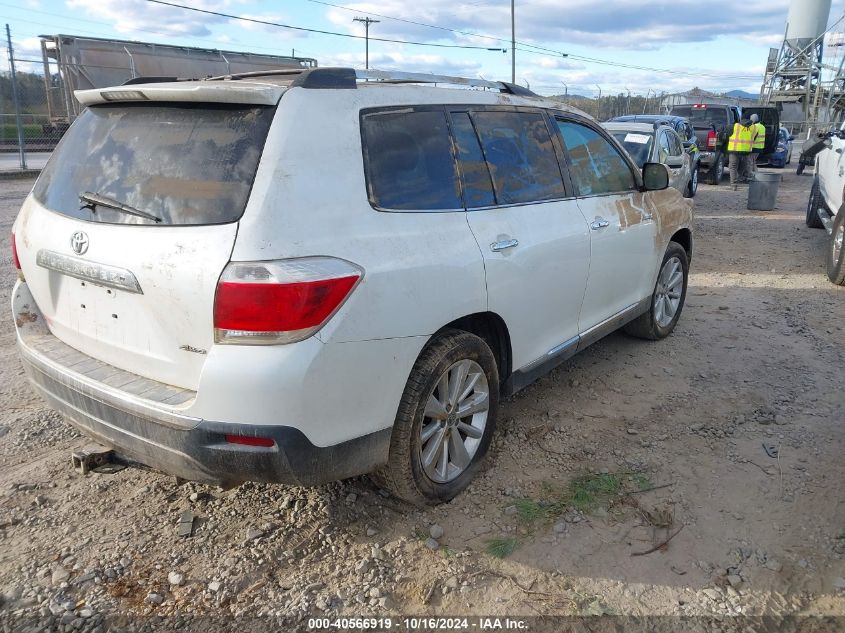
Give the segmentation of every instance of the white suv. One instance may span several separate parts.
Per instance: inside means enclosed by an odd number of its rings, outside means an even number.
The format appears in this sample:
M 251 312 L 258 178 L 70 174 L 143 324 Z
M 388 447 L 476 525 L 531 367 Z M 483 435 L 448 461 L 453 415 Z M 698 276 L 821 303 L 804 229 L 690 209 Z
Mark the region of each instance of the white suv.
M 503 83 L 326 68 L 131 85 L 76 93 L 87 108 L 69 129 L 26 200 L 12 230 L 21 275 L 12 297 L 19 347 L 26 371 L 39 392 L 77 427 L 118 454 L 186 479 L 226 485 L 247 480 L 312 484 L 368 473 L 402 498 L 421 504 L 446 501 L 465 488 L 480 466 L 491 442 L 500 396 L 511 395 L 591 343 L 623 325 L 636 335 L 657 340 L 671 333 L 683 308 L 692 243 L 692 205 L 667 185 L 666 167 L 648 163 L 642 171 L 595 121 L 562 105 Z M 409 84 L 458 83 L 456 88 Z

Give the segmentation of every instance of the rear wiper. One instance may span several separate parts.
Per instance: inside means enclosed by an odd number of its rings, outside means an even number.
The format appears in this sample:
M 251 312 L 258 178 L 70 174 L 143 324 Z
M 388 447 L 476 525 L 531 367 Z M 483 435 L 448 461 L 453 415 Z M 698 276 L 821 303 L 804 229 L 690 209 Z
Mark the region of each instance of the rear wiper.
M 152 214 L 135 208 L 103 195 L 87 191 L 79 194 L 79 199 L 94 211 L 94 206 L 103 206 L 117 210 L 127 214 L 151 220 L 157 223 L 162 222 L 162 219 Z

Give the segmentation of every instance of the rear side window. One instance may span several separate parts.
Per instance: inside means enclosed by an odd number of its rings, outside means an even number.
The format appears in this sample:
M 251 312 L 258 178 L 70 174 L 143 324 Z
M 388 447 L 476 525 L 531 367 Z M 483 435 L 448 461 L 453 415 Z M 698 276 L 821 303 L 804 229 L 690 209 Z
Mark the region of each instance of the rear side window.
M 596 131 L 586 126 L 569 121 L 559 120 L 557 122 L 568 154 L 570 176 L 578 196 L 586 196 L 625 191 L 635 188 L 635 181 L 629 166 L 613 145 Z
M 463 209 L 445 111 L 413 111 L 403 110 L 364 114 L 361 124 L 369 198 L 374 207 L 392 210 L 446 210 Z
M 479 141 L 468 113 L 464 112 L 456 112 L 451 115 L 452 127 L 463 185 L 465 202 L 468 208 L 473 208 L 493 206 L 495 202 L 491 178 Z
M 94 222 L 126 224 L 155 224 L 150 220 L 122 213 L 101 205 L 91 208 L 78 200 L 82 192 L 95 193 L 159 217 L 162 225 L 201 225 L 235 222 L 243 214 L 275 108 L 250 106 L 114 104 L 89 107 L 78 118 L 65 135 L 35 185 L 34 196 L 44 206 L 61 214 Z
M 478 111 L 472 114 L 483 148 L 485 157 L 489 166 L 498 204 L 510 204 L 554 199 L 565 197 L 560 169 L 545 118 L 540 112 Z

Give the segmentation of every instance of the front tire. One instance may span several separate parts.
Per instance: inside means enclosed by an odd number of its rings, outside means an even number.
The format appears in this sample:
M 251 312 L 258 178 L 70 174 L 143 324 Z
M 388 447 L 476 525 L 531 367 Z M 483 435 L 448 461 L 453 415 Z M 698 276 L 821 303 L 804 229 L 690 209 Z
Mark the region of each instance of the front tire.
M 481 338 L 463 331 L 448 330 L 435 337 L 423 350 L 412 369 L 400 402 L 392 433 L 388 463 L 370 476 L 379 484 L 397 496 L 415 505 L 434 505 L 451 500 L 467 487 L 482 465 L 494 433 L 498 406 L 499 376 L 496 361 L 487 343 Z
M 833 221 L 833 228 L 828 250 L 827 265 L 828 276 L 831 282 L 837 285 L 845 285 L 845 204 L 843 204 Z
M 681 314 L 684 305 L 688 282 L 689 264 L 687 253 L 681 245 L 671 241 L 662 261 L 648 311 L 626 325 L 624 329 L 629 335 L 650 340 L 658 340 L 667 337 L 674 329 Z
M 809 195 L 806 213 L 805 222 L 807 227 L 819 229 L 825 227 L 818 216 L 818 210 L 824 203 L 821 196 L 818 178 L 815 178 Z

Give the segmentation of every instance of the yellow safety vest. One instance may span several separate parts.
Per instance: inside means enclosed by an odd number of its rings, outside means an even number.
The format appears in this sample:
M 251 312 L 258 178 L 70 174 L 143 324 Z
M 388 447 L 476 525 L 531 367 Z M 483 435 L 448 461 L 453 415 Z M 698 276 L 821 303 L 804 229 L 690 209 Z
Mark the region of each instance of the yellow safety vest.
M 739 123 L 735 123 L 733 131 L 728 140 L 728 152 L 750 153 L 752 148 L 753 132 L 751 126 L 744 126 Z
M 760 150 L 764 149 L 765 145 L 765 140 L 766 130 L 764 124 L 758 122 L 751 127 L 755 129 L 754 130 L 755 136 L 754 135 L 752 150 Z

